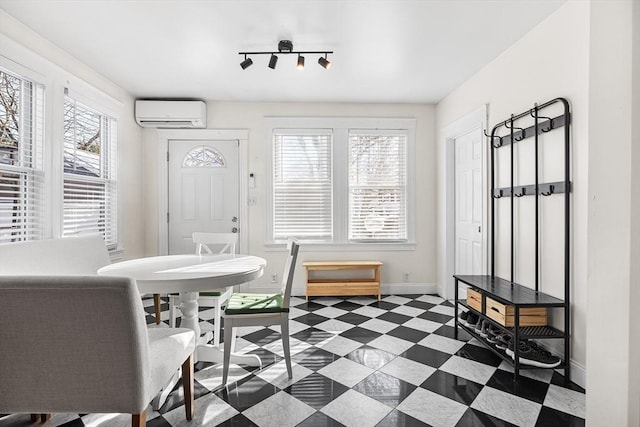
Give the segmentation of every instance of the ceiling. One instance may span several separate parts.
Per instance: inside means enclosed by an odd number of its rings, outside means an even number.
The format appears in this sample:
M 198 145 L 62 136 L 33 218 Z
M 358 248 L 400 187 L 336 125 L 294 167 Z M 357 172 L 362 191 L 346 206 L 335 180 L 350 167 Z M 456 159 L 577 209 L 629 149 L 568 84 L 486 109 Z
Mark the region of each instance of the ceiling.
M 193 98 L 214 101 L 258 101 L 436 103 L 478 71 L 559 7 L 564 0 L 284 0 L 1 0 L 0 7 L 39 34 L 103 75 L 138 98 Z M 275 51 L 280 39 L 292 39 L 296 51 L 334 50 L 331 69 L 325 70 L 317 64 L 318 56 L 307 55 L 305 70 L 296 70 L 296 55 L 281 56 L 275 70 L 267 68 L 269 55 L 253 56 L 254 65 L 241 70 L 239 51 Z

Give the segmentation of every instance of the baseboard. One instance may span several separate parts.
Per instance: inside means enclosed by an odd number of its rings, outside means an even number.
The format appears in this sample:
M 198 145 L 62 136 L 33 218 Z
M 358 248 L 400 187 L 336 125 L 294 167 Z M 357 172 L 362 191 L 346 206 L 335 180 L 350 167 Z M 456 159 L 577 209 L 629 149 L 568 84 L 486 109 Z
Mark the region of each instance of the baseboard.
M 437 287 L 435 284 L 415 283 L 383 283 L 381 286 L 381 293 L 384 295 L 421 294 L 437 294 Z M 252 282 L 247 284 L 242 285 L 242 292 L 267 293 L 274 293 L 280 291 L 280 284 L 258 283 Z M 305 288 L 304 284 L 293 284 L 292 296 L 305 297 Z

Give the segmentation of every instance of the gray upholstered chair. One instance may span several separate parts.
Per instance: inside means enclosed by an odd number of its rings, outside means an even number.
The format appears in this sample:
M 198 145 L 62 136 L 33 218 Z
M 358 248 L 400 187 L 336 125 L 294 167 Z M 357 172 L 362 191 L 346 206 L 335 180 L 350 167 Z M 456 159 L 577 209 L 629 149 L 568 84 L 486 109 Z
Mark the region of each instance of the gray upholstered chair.
M 282 279 L 281 289 L 279 293 L 271 294 L 233 293 L 227 304 L 223 315 L 224 321 L 224 338 L 223 377 L 222 384 L 226 384 L 227 380 L 230 358 L 235 327 L 280 325 L 285 359 L 289 378 L 292 379 L 292 371 L 289 340 L 289 305 L 296 261 L 300 244 L 291 238 L 287 245 L 288 252 Z
M 0 413 L 132 413 L 132 426 L 145 425 L 145 410 L 152 399 L 168 382 L 178 369 L 182 368 L 186 416 L 190 421 L 193 416 L 193 353 L 195 346 L 195 334 L 191 329 L 147 328 L 140 296 L 134 280 L 122 277 L 90 276 L 0 276 L 0 344 Z

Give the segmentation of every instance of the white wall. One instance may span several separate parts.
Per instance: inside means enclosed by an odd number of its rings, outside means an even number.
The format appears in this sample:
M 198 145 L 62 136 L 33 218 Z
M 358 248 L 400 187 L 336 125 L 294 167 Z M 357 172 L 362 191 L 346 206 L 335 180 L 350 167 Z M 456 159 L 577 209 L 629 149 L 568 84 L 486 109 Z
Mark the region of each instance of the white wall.
M 133 99 L 128 93 L 37 34 L 0 9 L 0 55 L 42 76 L 46 86 L 46 94 L 50 117 L 62 117 L 61 108 L 63 88 L 67 87 L 105 101 L 109 107 L 119 108 L 122 112 L 118 118 L 118 158 L 119 208 L 121 215 L 125 220 L 120 222 L 124 258 L 140 257 L 143 253 L 144 241 L 143 217 L 137 214 L 142 211 L 142 184 L 141 159 L 142 149 L 140 128 L 135 123 L 133 113 Z M 54 136 L 51 132 L 52 127 L 48 123 L 45 138 L 45 151 Z M 61 171 L 50 171 L 55 175 L 61 176 Z M 60 103 L 60 105 L 51 105 L 52 100 Z
M 266 137 L 265 116 L 305 117 L 391 117 L 416 118 L 416 234 L 415 250 L 360 252 L 350 252 L 340 257 L 358 259 L 379 259 L 385 263 L 381 271 L 382 288 L 389 284 L 406 285 L 402 280 L 402 272 L 409 272 L 411 286 L 435 283 L 435 186 L 434 107 L 425 105 L 380 105 L 358 104 L 302 103 L 243 103 L 209 102 L 207 106 L 208 128 L 223 129 L 249 129 L 248 158 L 248 171 L 255 173 L 256 189 L 251 192 L 257 196 L 257 205 L 248 207 L 249 253 L 264 257 L 267 261 L 267 269 L 259 282 L 267 284 L 272 273 L 280 273 L 284 262 L 284 251 L 265 250 L 266 230 L 267 165 L 270 159 Z M 158 225 L 156 220 L 158 205 L 158 152 L 157 135 L 155 130 L 144 130 L 145 217 L 150 220 L 145 222 L 145 251 L 147 255 L 156 254 L 158 245 Z M 309 247 L 302 246 L 298 261 L 336 259 L 335 252 L 314 251 Z M 303 294 L 305 273 L 299 266 L 295 274 L 294 294 Z
M 592 320 L 588 326 L 587 419 L 590 425 L 640 426 L 640 383 L 638 371 L 640 332 L 638 313 L 640 242 L 640 199 L 639 194 L 640 144 L 640 90 L 638 86 L 640 70 L 640 4 L 632 0 L 605 2 L 592 1 L 591 5 L 590 36 L 589 164 L 588 249 L 588 311 Z
M 572 355 L 575 371 L 574 381 L 584 384 L 584 368 L 586 357 L 587 241 L 586 236 L 587 218 L 588 116 L 589 2 L 569 1 L 553 14 L 438 104 L 436 110 L 436 127 L 441 129 L 483 104 L 488 104 L 490 129 L 498 122 L 532 108 L 535 102 L 542 103 L 557 97 L 566 97 L 571 103 L 573 119 L 571 128 L 572 160 L 572 260 L 571 276 L 572 304 Z M 443 253 L 444 244 L 445 198 L 445 152 L 444 141 L 437 141 L 438 174 L 437 183 L 437 206 L 438 254 Z M 540 289 L 562 298 L 562 292 L 557 283 L 542 283 Z M 444 260 L 441 256 L 438 260 L 438 287 L 442 288 L 446 282 Z M 552 276 L 561 277 L 564 259 L 559 251 L 560 266 L 547 260 L 548 269 L 554 270 Z M 524 266 L 523 257 L 518 279 L 531 283 Z M 519 251 L 525 257 L 532 258 L 525 252 L 530 243 L 524 242 Z M 502 244 L 499 254 L 503 257 L 509 253 L 508 245 Z M 543 234 L 543 247 L 550 247 L 553 242 Z M 499 272 L 508 274 L 508 266 L 503 266 Z M 555 226 L 550 221 L 542 225 Z

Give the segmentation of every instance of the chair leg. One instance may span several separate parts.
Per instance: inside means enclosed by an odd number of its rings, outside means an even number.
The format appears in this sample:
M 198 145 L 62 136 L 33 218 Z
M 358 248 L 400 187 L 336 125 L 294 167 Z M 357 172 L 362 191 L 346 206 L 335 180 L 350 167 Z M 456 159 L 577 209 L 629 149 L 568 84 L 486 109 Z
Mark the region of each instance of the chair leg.
M 154 294 L 153 296 L 154 300 L 155 316 L 156 320 L 156 324 L 160 324 L 161 320 L 161 309 L 160 305 L 161 305 L 160 295 L 158 294 Z
M 227 318 L 225 319 L 224 338 L 223 366 L 223 372 L 222 385 L 226 385 L 228 377 L 228 372 L 229 368 L 232 338 L 234 332 L 233 329 L 233 323 L 231 319 Z
M 168 296 L 169 302 L 169 325 L 172 329 L 176 327 L 176 310 L 175 297 L 174 295 L 170 295 Z
M 284 316 L 281 321 L 281 338 L 282 336 L 283 347 L 288 374 L 289 379 L 293 379 L 292 370 L 290 350 L 289 329 L 289 321 L 288 316 Z
M 144 427 L 146 424 L 146 414 L 147 413 L 143 412 L 139 414 L 132 414 L 132 427 Z
M 51 418 L 51 414 L 47 413 L 43 413 L 41 414 L 40 415 L 40 421 L 44 423 L 45 422 L 49 421 Z
M 182 366 L 183 387 L 186 417 L 187 420 L 192 420 L 194 415 L 194 387 L 193 374 L 194 370 L 193 357 L 191 354 L 185 361 Z
M 214 338 L 213 345 L 217 347 L 220 345 L 221 323 L 221 303 L 220 299 L 216 299 L 214 306 Z

